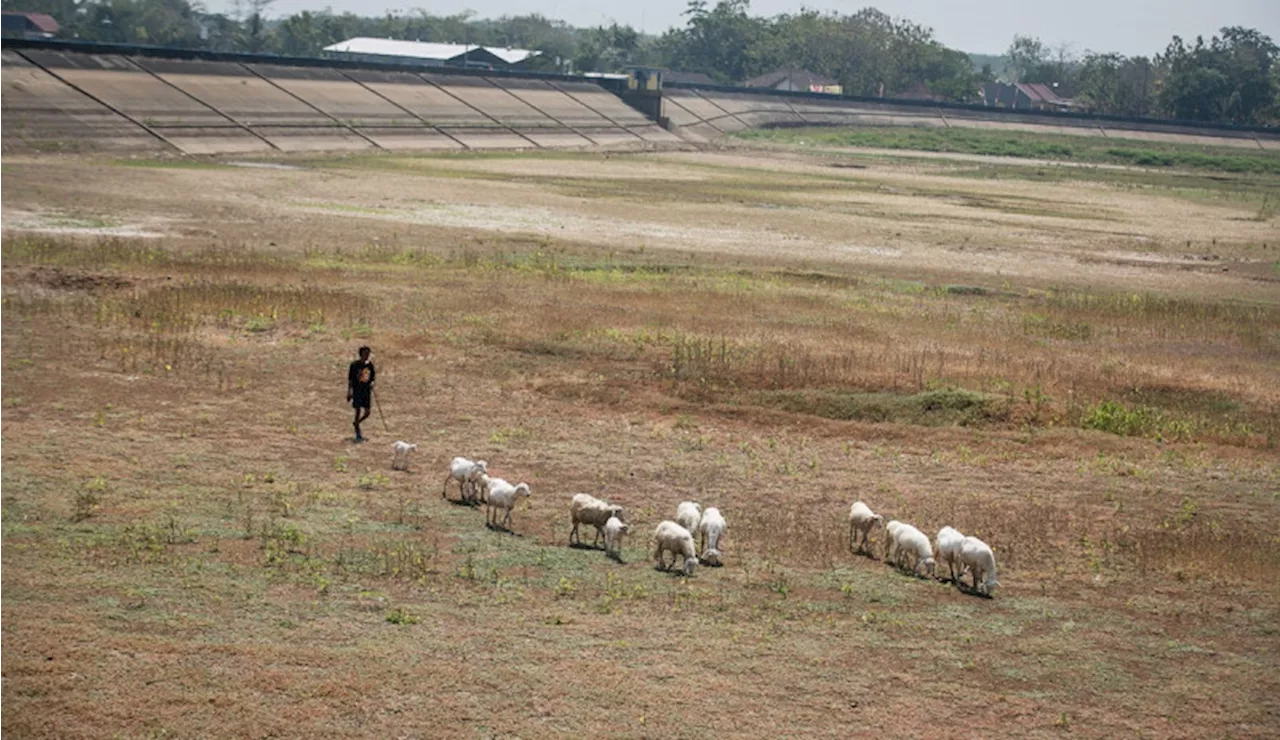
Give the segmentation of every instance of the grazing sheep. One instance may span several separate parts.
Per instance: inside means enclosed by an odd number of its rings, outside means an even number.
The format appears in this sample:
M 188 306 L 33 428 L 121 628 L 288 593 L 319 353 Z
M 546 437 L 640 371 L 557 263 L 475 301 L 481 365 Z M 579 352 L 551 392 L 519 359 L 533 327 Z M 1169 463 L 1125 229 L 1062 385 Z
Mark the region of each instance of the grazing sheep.
M 623 516 L 623 507 L 610 504 L 587 494 L 577 494 L 572 497 L 571 506 L 572 529 L 569 538 L 570 547 L 574 544 L 576 538 L 578 544 L 582 544 L 578 526 L 583 523 L 593 525 L 596 530 L 596 536 L 592 546 L 594 547 L 598 544 L 603 528 L 610 518 L 618 517 L 620 520 Z
M 975 537 L 965 537 L 959 556 L 959 560 L 965 570 L 971 573 L 973 577 L 973 590 L 989 595 L 999 584 L 997 577 L 996 564 L 993 551 L 987 544 Z
M 915 527 L 904 523 L 893 535 L 895 542 L 894 548 L 895 554 L 894 562 L 901 568 L 906 568 L 909 562 L 911 574 L 917 574 L 922 564 L 927 574 L 932 577 L 935 570 L 935 563 L 932 546 L 927 537 Z
M 858 501 L 851 505 L 849 516 L 850 549 L 858 552 L 863 552 L 869 544 L 869 534 L 873 527 L 877 525 L 884 526 L 883 517 L 874 513 L 863 501 Z M 854 545 L 857 540 L 856 550 Z
M 607 555 L 620 561 L 623 536 L 629 531 L 629 525 L 620 521 L 622 520 L 615 516 L 609 518 L 604 527 L 605 549 Z
M 486 523 L 509 529 L 512 510 L 521 496 L 526 497 L 530 496 L 531 491 L 527 483 L 521 483 L 513 485 L 500 478 L 489 478 L 487 487 L 486 512 Z M 506 511 L 500 526 L 497 520 L 497 513 L 500 509 Z
M 726 528 L 725 520 L 716 507 L 710 507 L 702 514 L 697 530 L 701 536 L 701 559 L 709 564 L 720 565 L 721 554 L 718 548 L 719 542 Z
M 660 567 L 665 570 L 669 570 L 674 567 L 679 557 L 684 556 L 683 573 L 687 576 L 691 575 L 698 561 L 695 555 L 695 548 L 693 536 L 686 528 L 672 521 L 663 521 L 657 527 L 654 534 L 655 547 L 654 557 Z M 670 551 L 673 555 L 673 560 L 670 566 L 665 563 L 665 553 Z
M 392 444 L 393 450 L 393 458 L 391 466 L 393 470 L 408 470 L 409 453 L 417 449 L 417 444 L 412 444 L 402 441 L 397 441 Z
M 450 464 L 450 471 L 444 482 L 442 490 L 442 498 L 447 498 L 447 487 L 451 480 L 457 481 L 460 489 L 461 500 L 466 501 L 474 500 L 477 487 L 477 479 L 487 473 L 487 463 L 483 460 L 474 461 L 461 457 L 455 457 Z M 472 497 L 467 495 L 468 486 L 472 491 Z
M 959 556 L 964 543 L 965 537 L 962 533 L 949 526 L 940 529 L 934 541 L 935 558 L 940 562 L 948 564 L 952 582 L 957 582 L 957 567 L 960 566 Z
M 702 507 L 698 502 L 686 501 L 678 505 L 675 521 L 690 532 L 697 532 L 700 519 Z
M 896 554 L 896 541 L 895 537 L 898 530 L 907 525 L 897 520 L 892 520 L 885 526 L 886 534 L 883 558 L 886 562 L 894 562 Z
M 476 475 L 474 479 L 471 483 L 473 494 L 473 500 L 483 503 L 487 503 L 487 495 L 488 489 L 491 479 L 487 474 L 482 472 Z

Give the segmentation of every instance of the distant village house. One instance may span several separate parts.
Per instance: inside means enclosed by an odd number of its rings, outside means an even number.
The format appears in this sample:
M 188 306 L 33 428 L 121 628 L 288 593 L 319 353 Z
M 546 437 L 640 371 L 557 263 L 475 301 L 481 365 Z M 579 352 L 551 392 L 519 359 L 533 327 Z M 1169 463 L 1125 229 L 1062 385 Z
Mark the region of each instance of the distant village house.
M 520 69 L 542 52 L 532 50 L 462 44 L 436 43 L 364 37 L 356 37 L 325 47 L 326 57 L 359 61 L 416 65 L 465 67 L 483 69 Z
M 842 93 L 842 88 L 837 80 L 802 69 L 794 68 L 785 68 L 749 79 L 743 82 L 743 86 L 753 88 L 764 88 L 778 90 L 814 92 L 838 95 Z
M 1028 110 L 1059 111 L 1063 112 L 1071 110 L 1073 104 L 1071 100 L 1059 96 L 1054 87 L 1041 83 L 1021 83 L 1009 84 L 993 82 L 984 84 L 981 89 L 983 105 L 991 107 Z
M 51 38 L 59 31 L 59 25 L 53 17 L 44 13 L 3 11 L 2 26 L 3 36 L 8 37 L 37 38 Z

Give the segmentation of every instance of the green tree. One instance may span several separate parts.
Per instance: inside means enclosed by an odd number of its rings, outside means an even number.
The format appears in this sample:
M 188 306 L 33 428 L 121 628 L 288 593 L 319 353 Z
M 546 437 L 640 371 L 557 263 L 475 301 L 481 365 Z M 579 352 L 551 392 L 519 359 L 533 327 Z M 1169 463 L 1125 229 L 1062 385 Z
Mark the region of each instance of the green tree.
M 1077 75 L 1076 99 L 1084 106 L 1101 113 L 1131 115 L 1147 115 L 1149 111 L 1149 102 L 1163 77 L 1163 68 L 1145 57 L 1129 57 L 1116 53 L 1103 54 L 1090 52 L 1084 57 Z
M 1169 68 L 1159 96 L 1163 112 L 1174 117 L 1191 120 L 1224 121 L 1239 123 L 1261 123 L 1276 112 L 1278 87 L 1273 69 L 1277 64 L 1278 49 L 1270 38 L 1253 29 L 1230 27 L 1221 29 L 1221 36 L 1214 36 L 1208 44 L 1200 36 L 1192 46 L 1175 36 L 1161 59 Z
M 702 71 L 723 82 L 738 81 L 762 72 L 766 66 L 758 56 L 764 45 L 767 29 L 763 19 L 748 16 L 749 0 L 721 0 L 708 11 L 706 0 L 691 0 L 684 14 L 689 20 L 686 28 L 668 32 L 666 62 L 674 68 L 693 71 Z

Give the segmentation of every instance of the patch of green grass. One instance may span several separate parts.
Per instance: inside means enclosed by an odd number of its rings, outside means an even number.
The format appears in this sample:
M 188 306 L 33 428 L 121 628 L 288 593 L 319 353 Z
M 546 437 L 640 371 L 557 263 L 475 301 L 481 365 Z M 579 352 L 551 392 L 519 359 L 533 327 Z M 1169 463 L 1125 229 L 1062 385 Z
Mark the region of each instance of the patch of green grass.
M 1280 153 L 1242 148 L 1132 141 L 1118 145 L 1114 139 L 1098 137 L 1057 135 L 1031 132 L 959 128 L 858 127 L 839 128 L 753 129 L 734 134 L 740 138 L 790 144 L 877 148 L 956 153 L 1094 163 L 1246 173 L 1280 174 Z
M 138 159 L 123 159 L 111 161 L 111 165 L 116 166 L 155 169 L 227 169 L 228 165 L 222 164 L 217 162 L 186 158 L 160 159 L 150 159 L 140 158 Z
M 961 389 L 945 389 L 907 395 L 879 392 L 868 393 L 824 390 L 790 390 L 761 392 L 748 398 L 759 405 L 831 419 L 905 423 L 932 426 L 960 425 L 964 426 L 1006 418 L 1002 407 L 989 395 Z
M 1122 436 L 1139 436 L 1163 440 L 1167 439 L 1175 441 L 1190 439 L 1196 427 L 1191 420 L 1174 418 L 1154 407 L 1142 405 L 1128 406 L 1112 400 L 1104 400 L 1089 408 L 1080 424 L 1084 427 Z

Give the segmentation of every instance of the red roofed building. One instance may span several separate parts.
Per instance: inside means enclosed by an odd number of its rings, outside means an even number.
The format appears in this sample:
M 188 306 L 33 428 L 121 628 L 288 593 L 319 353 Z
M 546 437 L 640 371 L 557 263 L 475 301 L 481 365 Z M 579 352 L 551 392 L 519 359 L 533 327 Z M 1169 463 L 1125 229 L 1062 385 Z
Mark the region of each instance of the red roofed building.
M 15 36 L 33 38 L 52 38 L 59 29 L 59 25 L 53 17 L 44 13 L 4 11 L 2 21 L 2 32 L 5 37 Z
M 984 105 L 992 107 L 1054 111 L 1069 111 L 1072 107 L 1072 101 L 1059 96 L 1053 86 L 1041 83 L 1018 83 L 1014 84 L 994 83 L 986 83 L 981 88 Z

